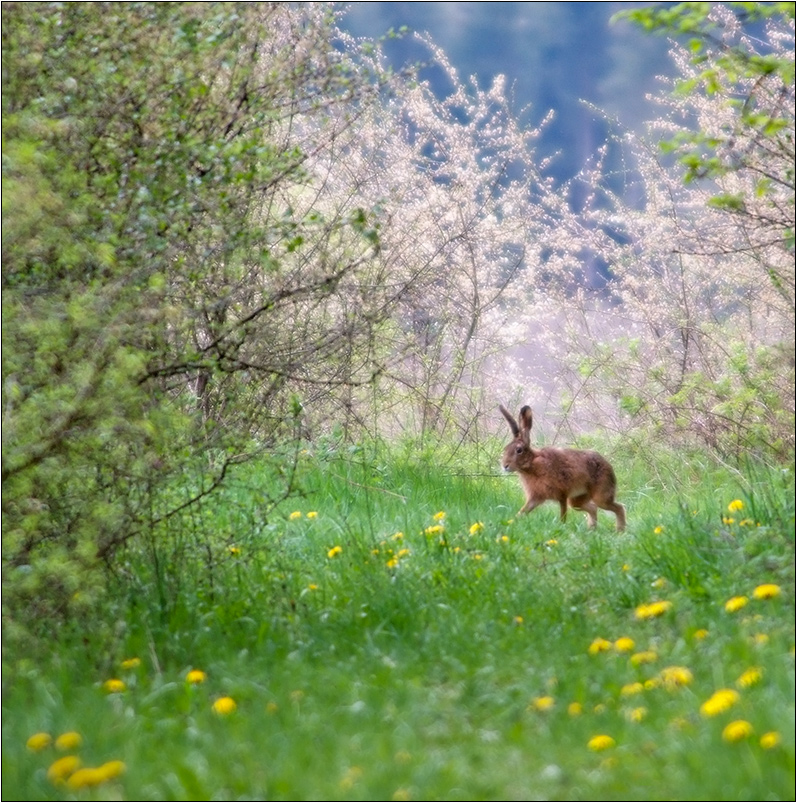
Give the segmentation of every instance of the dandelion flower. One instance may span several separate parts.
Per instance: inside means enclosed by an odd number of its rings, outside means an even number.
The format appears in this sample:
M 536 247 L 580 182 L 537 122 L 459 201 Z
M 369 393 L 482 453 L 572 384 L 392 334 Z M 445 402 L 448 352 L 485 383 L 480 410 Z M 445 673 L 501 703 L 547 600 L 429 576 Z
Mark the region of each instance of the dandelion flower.
M 700 712 L 703 716 L 712 717 L 725 712 L 735 704 L 740 699 L 738 694 L 735 690 L 729 689 L 720 689 L 713 694 L 710 698 L 701 705 Z
M 49 746 L 52 742 L 52 738 L 50 734 L 43 732 L 35 733 L 26 741 L 26 748 L 34 752 L 38 752 Z
M 343 552 L 341 545 L 337 545 L 328 550 L 328 558 L 333 559 Z
M 447 514 L 443 511 L 439 511 L 432 516 L 434 520 L 439 522 L 445 519 L 446 515 Z
M 635 642 L 629 637 L 621 637 L 615 641 L 614 648 L 619 652 L 629 652 L 633 650 L 635 646 Z
M 725 608 L 726 612 L 732 613 L 736 612 L 745 606 L 749 601 L 746 596 L 734 596 L 725 603 Z
M 124 660 L 123 660 L 120 665 L 122 669 L 127 670 L 138 668 L 141 664 L 141 660 L 136 657 Z
M 750 736 L 753 732 L 753 728 L 751 724 L 744 720 L 735 720 L 728 724 L 722 731 L 722 738 L 729 743 L 737 742 Z
M 641 620 L 653 618 L 660 616 L 669 611 L 672 607 L 672 603 L 669 601 L 659 601 L 641 605 L 636 608 L 635 613 L 636 618 Z
M 269 701 L 266 706 L 266 713 L 273 715 L 280 709 L 277 703 L 273 701 Z
M 87 787 L 97 786 L 107 780 L 103 772 L 98 768 L 83 768 L 75 771 L 67 780 L 67 785 L 74 790 L 78 790 Z
M 200 684 L 206 682 L 207 676 L 205 672 L 197 669 L 193 669 L 187 673 L 186 678 L 186 682 L 190 684 Z
M 756 587 L 753 592 L 753 596 L 755 599 L 762 600 L 771 599 L 781 594 L 781 588 L 775 584 L 764 584 Z
M 761 747 L 766 750 L 772 749 L 779 745 L 781 740 L 779 733 L 772 731 L 762 735 L 759 742 Z
M 228 545 L 228 551 L 231 556 L 236 556 L 240 555 L 241 551 L 240 548 L 234 545 L 230 545 L 229 547 Z
M 444 531 L 444 526 L 437 524 L 439 525 L 434 525 L 427 527 L 424 531 L 426 535 L 433 535 L 441 533 Z
M 693 679 L 692 673 L 688 668 L 679 666 L 672 666 L 662 669 L 659 675 L 663 684 L 668 690 L 672 690 L 678 687 L 689 685 Z
M 655 661 L 659 658 L 656 652 L 652 650 L 646 650 L 632 655 L 630 659 L 632 665 L 637 666 L 644 664 L 656 662 Z
M 223 716 L 231 714 L 236 710 L 237 706 L 234 700 L 229 695 L 218 699 L 214 702 L 212 708 L 215 713 Z
M 705 639 L 708 635 L 709 631 L 705 629 L 699 629 L 694 632 L 693 637 L 696 640 L 701 640 Z
M 741 688 L 748 688 L 758 683 L 761 679 L 763 675 L 763 670 L 759 667 L 752 667 L 747 670 L 737 679 L 736 684 Z
M 545 542 L 545 545 L 550 547 L 555 546 L 559 543 L 558 542 L 557 539 L 550 539 Z
M 308 519 L 314 519 L 318 517 L 318 512 L 316 511 L 310 511 L 306 514 Z
M 82 743 L 82 737 L 77 731 L 70 731 L 59 735 L 55 741 L 55 748 L 61 751 L 76 750 Z
M 397 557 L 400 558 L 408 556 L 411 554 L 411 550 L 407 548 L 401 548 L 397 554 Z
M 664 527 L 660 525 L 655 527 L 653 531 L 655 535 L 656 534 L 660 534 L 664 531 Z
M 507 535 L 503 534 L 497 538 L 496 541 L 498 543 L 507 543 L 509 542 L 509 538 Z
M 403 532 L 398 531 L 400 532 L 396 532 L 392 537 L 391 535 L 391 540 L 397 540 L 399 541 L 404 539 L 404 535 Z
M 659 577 L 651 583 L 651 587 L 658 589 L 664 588 L 667 584 L 667 580 L 663 577 Z
M 290 521 L 291 520 L 296 520 L 301 519 L 303 515 L 301 511 L 293 511 L 289 516 Z
M 628 572 L 631 568 L 630 564 L 624 563 L 621 568 L 622 571 L 624 572 Z
M 731 512 L 736 512 L 741 510 L 745 507 L 743 501 L 739 499 L 735 499 L 728 504 L 728 510 Z
M 386 562 L 386 567 L 389 568 L 395 568 L 399 565 L 399 561 L 397 557 L 394 556 Z
M 533 699 L 530 706 L 534 710 L 542 712 L 550 710 L 555 704 L 554 698 L 550 696 L 541 696 Z
M 56 784 L 63 782 L 76 771 L 80 768 L 81 764 L 79 757 L 71 755 L 57 759 L 49 768 L 47 772 L 47 777 L 50 782 Z
M 593 640 L 588 649 L 588 653 L 591 655 L 595 655 L 601 652 L 607 651 L 611 649 L 612 643 L 600 637 Z
M 637 707 L 628 712 L 628 719 L 633 722 L 641 722 L 646 716 L 648 712 L 647 708 L 643 707 Z
M 594 736 L 590 739 L 587 745 L 588 749 L 598 752 L 614 747 L 616 743 L 612 737 L 604 734 Z
M 723 516 L 722 519 L 723 524 L 727 525 L 731 525 L 735 523 L 735 519 L 732 517 L 727 517 Z
M 98 772 L 103 776 L 103 780 L 111 780 L 119 777 L 126 772 L 126 767 L 125 763 L 119 760 L 113 760 L 105 763 L 98 768 Z
M 310 583 L 309 585 L 308 583 L 307 589 L 310 591 L 314 591 L 318 590 L 319 586 L 318 585 L 314 583 Z
M 125 691 L 127 687 L 125 683 L 118 679 L 108 679 L 103 684 L 103 690 L 110 694 L 111 693 L 120 693 Z
M 754 644 L 759 646 L 767 644 L 769 641 L 769 636 L 764 633 L 755 633 L 751 638 Z
M 475 535 L 484 529 L 484 524 L 481 522 L 476 522 L 470 526 L 469 531 L 470 535 Z
M 634 682 L 623 686 L 620 691 L 621 696 L 632 696 L 640 693 L 644 691 L 644 687 L 642 683 L 638 682 Z
M 518 626 L 523 624 L 523 617 L 518 615 L 513 618 L 513 624 Z
M 567 712 L 569 716 L 573 717 L 581 715 L 583 711 L 583 707 L 581 703 L 577 702 L 572 702 L 568 705 Z

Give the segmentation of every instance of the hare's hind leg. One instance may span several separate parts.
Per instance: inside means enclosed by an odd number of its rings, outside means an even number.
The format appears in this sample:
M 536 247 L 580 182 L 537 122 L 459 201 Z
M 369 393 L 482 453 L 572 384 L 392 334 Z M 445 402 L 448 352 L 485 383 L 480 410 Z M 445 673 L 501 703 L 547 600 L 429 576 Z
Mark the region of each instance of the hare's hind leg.
M 618 532 L 622 532 L 625 528 L 626 524 L 626 520 L 625 509 L 623 505 L 614 501 L 613 499 L 597 502 L 600 508 L 613 512 L 616 517 L 616 527 Z
M 595 528 L 597 524 L 597 505 L 593 502 L 588 494 L 583 494 L 569 500 L 571 506 L 575 509 L 584 511 L 588 517 L 588 523 L 590 528 Z

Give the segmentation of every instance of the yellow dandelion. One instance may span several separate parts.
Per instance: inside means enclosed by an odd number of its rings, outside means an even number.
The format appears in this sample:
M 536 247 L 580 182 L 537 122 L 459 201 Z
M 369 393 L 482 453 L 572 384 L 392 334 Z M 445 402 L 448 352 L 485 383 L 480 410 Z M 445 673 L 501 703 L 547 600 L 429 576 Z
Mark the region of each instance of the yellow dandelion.
M 434 525 L 427 527 L 424 531 L 426 535 L 433 535 L 441 533 L 444 531 L 444 526 L 437 524 L 439 525 Z
M 557 539 L 550 539 L 545 542 L 545 545 L 550 547 L 555 546 L 559 543 L 558 542 Z
M 758 683 L 761 679 L 763 675 L 763 669 L 759 667 L 751 667 L 743 673 L 736 681 L 737 686 L 741 688 L 748 688 Z
M 98 771 L 101 775 L 104 781 L 112 780 L 123 775 L 126 771 L 126 767 L 125 763 L 119 760 L 113 760 L 105 763 L 98 768 Z
M 59 735 L 55 741 L 55 748 L 61 751 L 69 751 L 77 749 L 82 743 L 82 737 L 77 731 L 70 731 Z
M 652 677 L 654 678 L 647 679 L 644 683 L 644 688 L 647 690 L 658 688 L 662 685 L 662 679 L 659 677 Z
M 745 507 L 743 501 L 739 499 L 735 499 L 728 504 L 728 510 L 731 512 L 736 512 L 741 510 Z
M 529 708 L 541 712 L 549 711 L 555 704 L 554 698 L 550 696 L 540 696 L 533 699 Z
M 236 710 L 237 706 L 234 700 L 229 695 L 218 699 L 213 703 L 212 710 L 217 714 L 223 716 L 229 715 Z
M 509 537 L 504 534 L 500 536 L 496 539 L 497 544 L 498 543 L 504 543 L 504 544 L 509 542 Z
M 593 708 L 593 714 L 600 715 L 606 712 L 606 705 L 602 703 L 597 703 Z
M 118 679 L 109 679 L 104 682 L 102 687 L 105 692 L 109 693 L 120 693 L 125 691 L 127 687 L 125 683 Z
M 206 682 L 207 676 L 205 672 L 197 669 L 193 669 L 187 673 L 186 678 L 186 682 L 190 684 L 200 684 Z
M 644 685 L 640 682 L 634 682 L 623 686 L 620 691 L 621 696 L 632 696 L 640 693 L 644 691 Z
M 266 706 L 266 712 L 271 715 L 275 714 L 279 709 L 279 707 L 277 703 L 273 701 L 269 701 Z
M 769 641 L 769 636 L 764 633 L 756 633 L 750 638 L 755 645 L 760 646 L 766 645 Z
M 241 552 L 240 548 L 234 545 L 230 545 L 229 547 L 228 545 L 228 551 L 231 556 L 237 556 L 241 554 Z
M 632 665 L 637 666 L 654 662 L 659 658 L 656 652 L 652 650 L 647 650 L 633 654 L 630 658 Z
M 745 606 L 749 601 L 746 596 L 734 596 L 725 603 L 725 608 L 726 612 L 732 613 L 736 612 Z
M 643 707 L 636 707 L 628 712 L 628 719 L 632 722 L 641 722 L 646 716 L 648 712 L 647 708 Z
M 621 568 L 622 572 L 626 572 L 630 571 L 631 567 L 629 564 L 625 563 L 624 563 Z
M 735 690 L 729 689 L 721 689 L 716 692 L 700 706 L 700 713 L 706 717 L 712 717 L 725 712 L 733 706 L 740 699 L 739 695 Z
M 664 527 L 660 525 L 655 527 L 653 531 L 655 535 L 656 534 L 660 534 L 664 531 Z
M 603 734 L 599 734 L 590 739 L 587 744 L 588 749 L 597 752 L 612 748 L 616 745 L 615 740 L 610 736 Z
M 484 524 L 481 522 L 476 522 L 470 526 L 469 531 L 470 535 L 475 535 L 484 529 Z
M 672 607 L 671 601 L 658 601 L 652 603 L 640 605 L 636 608 L 635 613 L 636 618 L 642 620 L 658 617 L 668 612 Z
M 386 562 L 386 567 L 389 568 L 395 568 L 399 565 L 399 561 L 397 557 L 396 558 L 395 556 Z
M 601 652 L 610 650 L 612 646 L 612 643 L 603 638 L 598 637 L 593 640 L 588 649 L 588 653 L 591 655 L 595 655 Z
M 141 665 L 141 660 L 136 657 L 124 660 L 123 660 L 120 665 L 122 669 L 127 670 L 131 670 L 137 668 Z
M 483 560 L 484 556 L 482 553 L 476 553 L 472 555 L 473 560 L 479 561 Z
M 47 773 L 47 777 L 50 782 L 55 784 L 62 783 L 70 776 L 80 768 L 81 764 L 79 757 L 73 755 L 69 755 L 58 759 L 49 766 Z
M 635 646 L 635 642 L 629 637 L 621 637 L 615 641 L 614 646 L 615 650 L 619 652 L 631 652 Z
M 703 640 L 709 635 L 709 631 L 705 629 L 699 629 L 694 632 L 693 637 L 696 640 Z
M 755 524 L 754 520 L 747 518 L 745 518 L 739 522 L 739 526 L 741 527 L 745 527 L 754 526 Z
M 778 746 L 781 740 L 779 733 L 772 731 L 766 733 L 761 736 L 759 744 L 763 749 L 768 750 L 772 749 Z
M 301 511 L 294 511 L 290 513 L 289 518 L 291 520 L 296 520 L 301 519 L 303 515 Z
M 771 599 L 781 594 L 781 590 L 779 586 L 775 584 L 764 584 L 756 587 L 753 592 L 753 596 L 755 599 L 762 600 Z
M 106 779 L 104 774 L 97 768 L 82 768 L 75 771 L 67 780 L 67 785 L 74 790 L 78 790 L 87 787 L 97 786 L 103 783 Z
M 692 672 L 688 668 L 680 666 L 671 666 L 661 670 L 659 676 L 664 686 L 669 690 L 688 685 L 692 682 L 693 678 Z
M 732 743 L 740 741 L 750 736 L 753 732 L 753 728 L 751 724 L 744 720 L 735 720 L 726 725 L 722 732 L 722 738 L 727 742 Z
M 309 585 L 308 583 L 307 589 L 310 591 L 314 591 L 318 590 L 319 586 L 318 585 L 314 583 L 310 583 Z
M 316 511 L 310 511 L 306 514 L 308 519 L 314 519 L 318 517 L 318 512 Z
M 400 532 L 396 532 L 392 537 L 391 535 L 391 540 L 395 540 L 399 541 L 404 539 L 404 535 L 403 532 L 398 531 Z
M 572 702 L 568 705 L 567 712 L 569 716 L 573 717 L 581 715 L 583 711 L 583 707 L 581 703 L 577 702 Z
M 49 746 L 52 742 L 52 738 L 50 734 L 43 732 L 39 732 L 29 737 L 26 743 L 26 747 L 33 752 L 38 752 Z
M 407 548 L 401 548 L 397 554 L 397 557 L 400 558 L 408 556 L 411 554 L 411 550 Z
M 727 517 L 723 516 L 722 519 L 723 524 L 728 525 L 734 524 L 736 520 L 732 517 Z
M 439 522 L 444 520 L 447 514 L 443 511 L 439 511 L 433 515 L 433 520 L 437 521 Z
M 518 615 L 513 618 L 513 624 L 516 625 L 522 625 L 524 620 L 523 617 Z
M 343 552 L 341 545 L 337 545 L 329 549 L 327 554 L 329 559 L 333 559 Z
M 667 584 L 667 580 L 663 577 L 659 577 L 651 583 L 651 587 L 658 589 L 664 588 Z

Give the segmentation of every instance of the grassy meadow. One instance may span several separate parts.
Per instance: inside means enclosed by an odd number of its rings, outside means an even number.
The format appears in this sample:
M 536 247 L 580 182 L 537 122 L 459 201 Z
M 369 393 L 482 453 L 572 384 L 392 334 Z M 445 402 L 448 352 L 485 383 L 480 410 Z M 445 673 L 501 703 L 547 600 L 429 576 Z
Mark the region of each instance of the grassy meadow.
M 702 457 L 665 454 L 651 462 L 611 453 L 630 526 L 616 534 L 613 516 L 601 511 L 597 531 L 587 531 L 585 515 L 573 511 L 562 525 L 554 503 L 515 519 L 523 498 L 517 477 L 498 475 L 496 449 L 451 459 L 410 450 L 311 446 L 298 457 L 294 495 L 268 514 L 264 500 L 279 478 L 272 463 L 242 466 L 228 487 L 181 522 L 129 546 L 111 582 L 113 604 L 51 634 L 46 651 L 7 646 L 3 653 L 2 793 L 5 800 L 351 799 L 355 800 L 606 799 L 794 800 L 794 474 L 752 464 L 739 473 Z

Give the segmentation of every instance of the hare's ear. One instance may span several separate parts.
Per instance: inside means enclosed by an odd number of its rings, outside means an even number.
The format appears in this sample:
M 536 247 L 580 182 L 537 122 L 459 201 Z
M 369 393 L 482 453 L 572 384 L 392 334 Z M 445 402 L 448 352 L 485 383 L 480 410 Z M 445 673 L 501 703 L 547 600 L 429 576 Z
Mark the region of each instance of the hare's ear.
M 531 408 L 527 404 L 521 408 L 519 416 L 520 424 L 520 434 L 524 441 L 528 444 L 530 440 L 530 431 L 533 419 Z
M 517 423 L 514 418 L 504 406 L 499 404 L 499 408 L 505 418 L 509 424 L 514 437 L 519 437 L 520 429 Z

